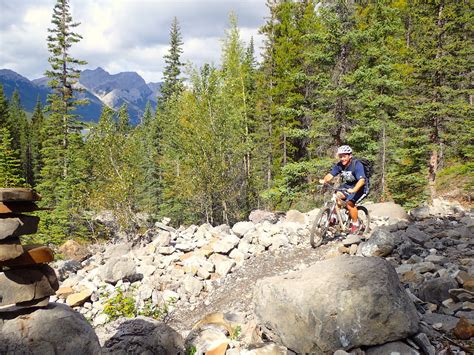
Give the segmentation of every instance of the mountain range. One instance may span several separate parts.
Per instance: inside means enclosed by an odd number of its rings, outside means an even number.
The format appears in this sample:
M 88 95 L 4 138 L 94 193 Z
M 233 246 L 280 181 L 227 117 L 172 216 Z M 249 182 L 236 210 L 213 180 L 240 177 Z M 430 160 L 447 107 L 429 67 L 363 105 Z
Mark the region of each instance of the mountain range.
M 161 83 L 147 83 L 137 72 L 123 72 L 116 74 L 111 74 L 99 67 L 93 70 L 87 69 L 82 71 L 77 85 L 83 88 L 84 92 L 78 95 L 89 100 L 89 104 L 78 108 L 76 112 L 82 121 L 89 122 L 98 122 L 104 104 L 115 110 L 119 109 L 122 104 L 127 103 L 131 124 L 137 124 L 144 113 L 148 100 L 155 110 L 157 98 L 160 93 Z M 38 97 L 45 106 L 47 95 L 52 91 L 47 85 L 49 79 L 45 77 L 31 80 L 9 69 L 0 69 L 0 83 L 3 87 L 5 96 L 10 100 L 14 90 L 18 90 L 23 108 L 28 112 L 33 112 Z

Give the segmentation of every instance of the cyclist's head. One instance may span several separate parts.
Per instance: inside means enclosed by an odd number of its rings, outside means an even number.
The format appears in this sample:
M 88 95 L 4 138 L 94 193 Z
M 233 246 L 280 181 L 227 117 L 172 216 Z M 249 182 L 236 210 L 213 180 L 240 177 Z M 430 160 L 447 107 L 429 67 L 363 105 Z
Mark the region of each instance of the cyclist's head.
M 346 166 L 351 163 L 352 157 L 352 151 L 351 147 L 347 145 L 344 145 L 339 147 L 337 152 L 340 162 L 345 166 Z
M 346 145 L 343 145 L 338 148 L 337 153 L 338 155 L 347 154 L 352 154 L 352 148 L 350 146 Z

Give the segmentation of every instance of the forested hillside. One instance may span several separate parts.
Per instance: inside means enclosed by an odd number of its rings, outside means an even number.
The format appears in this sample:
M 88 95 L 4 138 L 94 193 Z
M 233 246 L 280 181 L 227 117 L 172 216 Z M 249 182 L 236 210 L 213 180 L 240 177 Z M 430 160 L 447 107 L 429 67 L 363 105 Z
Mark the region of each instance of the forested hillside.
M 54 91 L 45 109 L 39 103 L 32 117 L 27 118 L 21 107 L 21 98 L 16 94 L 8 101 L 0 87 L 0 187 L 31 185 L 43 195 L 42 205 L 53 209 L 41 213 L 41 234 L 58 243 L 67 237 L 91 235 L 91 216 L 101 210 L 113 210 L 123 228 L 130 228 L 137 213 L 146 212 L 155 218 L 170 217 L 173 224 L 209 222 L 214 225 L 242 220 L 255 208 L 307 210 L 315 205 L 315 183 L 333 165 L 336 146 L 350 144 L 359 156 L 373 160 L 375 173 L 371 180 L 371 200 L 393 200 L 409 208 L 447 192 L 468 200 L 472 197 L 474 163 L 473 134 L 473 11 L 469 1 L 356 1 L 268 0 L 268 17 L 262 20 L 261 32 L 265 37 L 261 60 L 257 61 L 253 42 L 245 43 L 239 38 L 238 18 L 230 14 L 228 31 L 224 34 L 221 64 L 185 68 L 181 60 L 183 44 L 178 18 L 171 25 L 169 53 L 164 57 L 166 68 L 156 113 L 149 104 L 139 126 L 130 125 L 126 105 L 117 112 L 105 107 L 98 124 L 85 136 L 74 109 L 83 103 L 74 100 L 75 85 L 83 61 L 62 55 L 82 37 L 77 33 L 66 1 L 58 1 L 54 10 L 49 43 L 51 68 L 46 74 Z

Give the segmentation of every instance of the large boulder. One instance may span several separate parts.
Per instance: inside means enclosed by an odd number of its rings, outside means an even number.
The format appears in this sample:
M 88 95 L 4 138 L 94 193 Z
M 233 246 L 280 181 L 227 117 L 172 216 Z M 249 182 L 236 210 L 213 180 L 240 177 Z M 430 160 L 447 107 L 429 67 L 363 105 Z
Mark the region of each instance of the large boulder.
M 377 203 L 364 205 L 368 210 L 371 217 L 388 217 L 391 221 L 400 220 L 408 220 L 409 218 L 408 214 L 403 208 L 403 207 L 393 202 L 385 202 L 381 203 Z
M 76 312 L 66 305 L 54 303 L 50 303 L 47 308 L 41 308 L 29 313 L 9 314 L 9 316 L 2 316 L 2 320 L 0 320 L 0 354 L 6 354 L 100 354 L 100 347 L 98 339 L 92 327 L 82 315 Z
M 164 323 L 156 321 L 150 318 L 140 317 L 123 322 L 118 328 L 116 333 L 109 339 L 105 343 L 102 350 L 102 354 L 155 354 L 172 355 L 184 353 L 184 340 L 177 332 Z
M 395 270 L 391 264 L 382 258 L 341 256 L 335 258 L 315 263 L 312 267 L 295 273 L 265 279 L 258 282 L 254 292 L 255 313 L 259 322 L 276 340 L 296 353 L 320 353 L 333 352 L 339 349 L 350 349 L 355 347 L 376 345 L 408 337 L 417 332 L 419 319 L 414 305 L 400 284 Z

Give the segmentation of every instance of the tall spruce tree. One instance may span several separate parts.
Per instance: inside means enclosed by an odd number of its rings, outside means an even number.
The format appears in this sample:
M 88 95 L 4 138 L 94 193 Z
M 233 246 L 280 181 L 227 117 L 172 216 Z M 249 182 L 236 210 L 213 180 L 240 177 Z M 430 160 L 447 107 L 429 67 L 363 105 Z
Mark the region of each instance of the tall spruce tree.
M 8 115 L 8 101 L 4 94 L 3 86 L 4 85 L 0 84 L 0 127 L 4 127 L 10 129 L 10 127 Z
M 85 100 L 79 100 L 75 93 L 82 90 L 74 85 L 79 77 L 80 71 L 77 67 L 87 62 L 71 57 L 71 47 L 83 38 L 73 30 L 80 24 L 73 22 L 70 12 L 68 0 L 57 0 L 53 10 L 52 21 L 52 28 L 48 29 L 50 34 L 47 39 L 50 56 L 48 60 L 52 68 L 44 73 L 50 80 L 48 84 L 52 89 L 53 93 L 48 96 L 48 107 L 49 114 L 42 129 L 45 137 L 41 151 L 43 159 L 43 166 L 41 170 L 41 182 L 38 187 L 42 194 L 44 204 L 55 209 L 42 224 L 53 231 L 58 242 L 67 235 L 74 223 L 68 216 L 68 209 L 72 208 L 74 201 L 72 197 L 77 186 L 73 185 L 78 182 L 77 176 L 81 174 L 77 169 L 83 165 L 78 163 L 81 148 L 80 125 L 74 112 L 78 105 L 85 104 Z
M 158 101 L 158 107 L 161 109 L 172 96 L 180 93 L 183 88 L 181 74 L 181 69 L 183 65 L 181 61 L 182 47 L 183 43 L 177 18 L 174 16 L 170 30 L 170 41 L 169 43 L 170 47 L 168 53 L 164 56 L 165 62 L 165 68 L 163 74 L 164 83 L 161 87 L 161 94 Z
M 466 158 L 472 158 L 472 133 L 473 127 L 472 80 L 474 43 L 470 40 L 472 36 L 473 10 L 468 1 L 437 1 L 418 4 L 411 4 L 410 9 L 413 18 L 412 25 L 410 53 L 412 59 L 414 79 L 411 83 L 411 99 L 412 111 L 405 116 L 404 124 L 413 127 L 418 141 L 424 148 L 425 156 L 430 156 L 420 170 L 417 166 L 412 167 L 427 178 L 429 187 L 428 191 L 430 198 L 436 197 L 437 176 L 442 167 L 447 167 L 450 160 L 459 160 L 464 164 Z
M 28 145 L 28 122 L 24 111 L 21 105 L 20 96 L 18 90 L 15 90 L 9 103 L 8 108 L 8 116 L 10 132 L 12 140 L 12 149 L 17 152 L 19 158 L 21 163 L 21 174 L 24 179 L 27 180 L 29 148 Z
M 40 179 L 40 174 L 43 164 L 41 155 L 41 151 L 43 143 L 44 137 L 42 133 L 43 131 L 42 126 L 43 128 L 44 120 L 43 109 L 40 98 L 38 97 L 31 119 L 29 133 L 29 150 L 30 154 L 29 158 L 30 162 L 29 164 L 30 168 L 28 176 L 28 183 L 32 186 L 36 186 Z
M 21 171 L 21 163 L 17 156 L 17 152 L 13 149 L 12 144 L 12 138 L 9 131 L 6 127 L 0 127 L 0 188 L 15 187 L 19 187 L 24 185 L 25 181 L 22 176 Z

